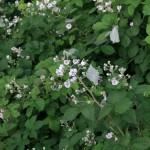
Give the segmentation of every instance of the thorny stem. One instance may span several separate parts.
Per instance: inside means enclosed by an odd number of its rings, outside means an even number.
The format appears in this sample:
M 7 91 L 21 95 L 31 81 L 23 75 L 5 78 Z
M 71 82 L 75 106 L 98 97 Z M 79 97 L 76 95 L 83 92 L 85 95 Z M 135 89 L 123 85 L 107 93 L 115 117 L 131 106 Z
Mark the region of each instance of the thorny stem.
M 124 137 L 124 133 L 114 120 L 112 120 L 112 118 L 109 114 L 108 116 L 114 123 L 121 135 Z
M 78 79 L 80 82 L 85 88 L 89 93 L 93 99 L 94 102 L 101 108 L 101 107 L 98 101 L 97 101 L 92 93 L 84 83 L 81 78 L 78 78 Z

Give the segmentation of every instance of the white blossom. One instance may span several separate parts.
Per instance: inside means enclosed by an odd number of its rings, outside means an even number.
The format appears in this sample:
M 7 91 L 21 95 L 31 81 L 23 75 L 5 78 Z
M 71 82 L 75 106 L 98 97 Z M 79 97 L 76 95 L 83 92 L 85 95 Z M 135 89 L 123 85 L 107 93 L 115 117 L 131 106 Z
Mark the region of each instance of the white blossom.
M 118 13 L 119 11 L 120 13 L 120 11 L 122 8 L 122 6 L 117 6 Z
M 44 0 L 45 5 L 46 4 L 49 3 L 49 0 Z
M 75 67 L 74 69 L 70 69 L 69 76 L 75 76 L 77 73 L 77 69 Z
M 62 70 L 60 69 L 56 69 L 56 74 L 59 76 L 63 76 L 64 75 Z
M 49 9 L 53 7 L 53 6 L 50 2 L 47 6 L 48 9 L 49 7 Z
M 78 59 L 73 59 L 73 64 L 78 64 L 80 60 Z
M 64 81 L 64 85 L 66 88 L 70 88 L 71 85 L 69 80 L 65 82 Z
M 69 22 L 66 26 L 67 29 L 71 29 L 72 28 L 72 24 L 70 23 Z
M 64 60 L 64 64 L 67 65 L 69 65 L 70 61 L 71 60 Z
M 130 23 L 131 28 L 134 24 L 133 22 L 130 22 Z
M 107 134 L 106 137 L 107 139 L 111 139 L 113 137 L 114 133 L 111 132 Z
M 70 82 L 75 82 L 77 79 L 74 75 L 70 80 Z
M 5 85 L 6 89 L 11 89 L 11 85 L 9 84 L 7 84 Z
M 119 83 L 119 82 L 116 78 L 112 78 L 111 81 L 112 85 L 118 85 Z

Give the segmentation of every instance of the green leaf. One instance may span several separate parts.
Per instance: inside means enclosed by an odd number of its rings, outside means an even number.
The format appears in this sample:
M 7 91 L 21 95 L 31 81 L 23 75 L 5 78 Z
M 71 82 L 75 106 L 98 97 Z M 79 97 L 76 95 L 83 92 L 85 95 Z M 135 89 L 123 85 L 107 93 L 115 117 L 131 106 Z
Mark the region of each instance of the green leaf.
M 1 60 L 0 63 L 0 71 L 7 69 L 8 65 L 8 63 L 7 58 L 6 60 L 5 58 Z
M 143 11 L 144 15 L 150 15 L 150 8 L 149 10 L 150 6 L 150 3 L 146 3 L 143 8 Z
M 134 110 L 130 110 L 126 111 L 123 115 L 122 118 L 127 121 L 127 122 L 136 124 L 137 123 L 136 118 L 136 114 Z
M 131 4 L 128 8 L 128 14 L 131 16 L 133 16 L 135 9 L 136 8 L 132 5 Z
M 118 91 L 113 90 L 111 91 L 110 91 L 108 95 L 108 99 L 109 103 L 114 104 L 112 105 L 117 105 L 115 104 L 121 101 L 127 96 L 127 92 L 122 90 L 118 90 Z
M 114 26 L 112 25 L 116 24 L 117 20 L 117 16 L 114 14 L 105 14 L 104 16 L 103 14 L 102 22 L 104 25 L 109 26 Z
M 125 48 L 129 46 L 130 42 L 131 42 L 129 37 L 127 35 L 123 36 L 123 38 L 121 40 L 121 41 L 122 44 Z
M 103 32 L 100 34 L 99 35 L 96 40 L 96 44 L 100 44 L 103 43 L 104 39 L 108 36 L 108 32 Z
M 149 84 L 150 82 L 150 72 L 146 75 L 146 79 Z
M 85 105 L 82 109 L 81 107 L 81 112 L 83 115 L 85 117 L 90 120 L 94 120 L 95 110 L 93 105 L 89 104 L 90 105 Z
M 113 109 L 113 105 L 108 103 L 105 104 L 107 105 L 103 106 L 105 107 L 101 109 L 103 110 L 101 110 L 99 115 L 99 119 L 101 119 L 107 116 Z
M 126 132 L 125 136 L 122 138 L 121 143 L 122 144 L 125 146 L 129 146 L 131 138 L 131 136 L 129 132 Z
M 150 36 L 147 36 L 145 39 L 146 43 L 149 44 L 150 44 Z
M 137 44 L 136 46 L 135 44 L 131 46 L 128 51 L 128 56 L 131 58 L 135 57 L 137 54 L 139 50 Z
M 107 29 L 108 27 L 109 26 L 105 25 L 101 22 L 96 22 L 93 26 L 93 30 L 99 31 L 103 29 Z
M 135 138 L 137 139 L 133 142 L 132 147 L 132 149 L 139 150 L 148 150 L 146 149 L 150 148 L 150 138 L 146 137 L 142 137 L 138 138 Z
M 82 7 L 84 3 L 83 0 L 75 0 L 74 2 L 77 6 Z
M 102 52 L 107 55 L 111 55 L 115 53 L 115 50 L 112 46 L 108 45 L 104 45 L 100 47 Z
M 72 45 L 75 39 L 75 36 L 73 35 L 72 34 L 69 38 L 69 44 Z
M 103 144 L 102 143 L 98 143 L 96 146 L 95 145 L 93 150 L 103 150 Z
M 127 98 L 123 98 L 122 100 L 117 103 L 115 107 L 115 111 L 120 114 L 124 113 L 125 112 L 129 109 L 132 104 L 132 102 Z
M 73 107 L 68 109 L 67 109 L 64 115 L 63 119 L 69 121 L 71 121 L 75 119 L 76 117 L 80 112 L 79 108 L 75 107 Z
M 31 92 L 31 95 L 33 99 L 36 99 L 37 95 L 41 92 L 40 91 L 38 87 L 34 87 Z
M 44 100 L 39 98 L 40 99 L 35 100 L 35 106 L 38 111 L 42 111 L 43 110 L 45 105 L 45 101 Z
M 142 95 L 146 92 L 150 91 L 150 85 L 142 84 L 144 85 L 140 85 L 136 87 L 135 92 L 137 94 L 142 94 Z
M 54 131 L 56 132 L 59 131 L 60 127 L 60 123 L 59 119 L 58 119 L 55 117 L 49 117 L 49 128 Z
M 147 34 L 150 35 L 150 24 L 147 24 L 146 31 Z
M 73 146 L 76 144 L 77 144 L 77 143 L 81 138 L 82 140 L 83 134 L 81 132 L 74 134 L 70 139 L 70 145 Z

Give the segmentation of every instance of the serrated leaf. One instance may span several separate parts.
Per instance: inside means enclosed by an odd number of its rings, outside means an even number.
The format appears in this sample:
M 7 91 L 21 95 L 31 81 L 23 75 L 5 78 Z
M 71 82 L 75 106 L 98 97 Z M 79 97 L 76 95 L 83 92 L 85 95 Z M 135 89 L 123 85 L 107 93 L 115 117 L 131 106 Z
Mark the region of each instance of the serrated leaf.
M 125 112 L 129 109 L 132 104 L 132 102 L 127 98 L 123 98 L 122 100 L 117 103 L 115 107 L 115 111 L 120 114 L 124 113 Z
M 82 7 L 84 3 L 83 0 L 75 0 L 75 4 L 80 7 Z
M 102 109 L 100 112 L 99 117 L 99 119 L 101 119 L 108 115 L 113 109 L 113 105 L 106 103 L 106 104 Z
M 42 111 L 43 110 L 45 105 L 45 101 L 42 99 L 38 99 L 36 100 L 35 101 L 35 106 L 38 111 Z
M 74 134 L 70 139 L 70 145 L 73 146 L 76 144 L 77 144 L 77 143 L 81 138 L 82 140 L 83 134 L 81 132 Z
M 95 111 L 94 106 L 92 105 L 88 105 L 84 106 L 81 110 L 81 114 L 82 112 L 83 116 L 85 116 L 87 119 L 92 120 L 94 119 Z
M 138 138 L 135 138 L 137 139 L 133 142 L 132 147 L 132 149 L 139 150 L 148 150 L 146 149 L 150 148 L 150 138 L 146 137 L 142 137 Z
M 136 124 L 137 123 L 136 118 L 136 114 L 134 110 L 130 110 L 126 111 L 123 115 L 123 119 L 130 123 L 132 123 Z
M 63 119 L 69 121 L 71 121 L 75 119 L 76 117 L 80 112 L 79 108 L 75 107 L 73 107 L 68 109 L 67 109 L 64 115 Z

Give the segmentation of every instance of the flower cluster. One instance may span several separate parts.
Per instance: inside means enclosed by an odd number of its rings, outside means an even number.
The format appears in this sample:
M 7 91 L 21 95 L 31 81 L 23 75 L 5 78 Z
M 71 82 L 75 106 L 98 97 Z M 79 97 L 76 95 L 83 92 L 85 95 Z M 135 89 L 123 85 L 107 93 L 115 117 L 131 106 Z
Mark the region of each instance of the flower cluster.
M 84 141 L 86 146 L 91 146 L 96 144 L 95 137 L 94 132 L 93 134 L 90 130 L 86 130 L 86 136 L 82 138 L 82 141 Z
M 22 20 L 20 17 L 16 16 L 15 15 L 12 21 L 11 21 L 4 15 L 0 17 L 3 19 L 1 20 L 3 23 L 5 28 L 8 35 L 10 35 L 12 31 L 12 27 L 15 27 L 16 26 L 18 22 Z M 16 30 L 17 32 L 19 31 L 17 30 Z
M 29 55 L 25 56 L 24 56 L 21 54 L 23 50 L 19 47 L 20 48 L 12 47 L 11 50 L 13 53 L 14 55 L 15 53 L 15 57 L 13 59 L 13 56 L 7 55 L 6 54 L 6 58 L 8 61 L 8 65 L 9 63 L 8 67 L 11 67 L 12 65 L 15 66 L 17 65 L 16 55 L 18 60 L 19 58 L 28 59 L 26 60 L 30 59 L 30 56 Z
M 34 3 L 28 2 L 26 5 L 27 8 L 23 11 L 27 11 L 26 12 L 31 14 L 32 15 L 38 15 L 36 14 L 43 16 L 47 15 L 45 14 L 46 13 L 42 11 L 48 10 L 52 10 L 52 12 L 59 12 L 60 10 L 60 8 L 55 5 L 57 5 L 57 1 L 53 0 L 55 1 L 45 0 L 41 0 L 43 1 L 36 1 L 35 3 L 33 2 Z M 19 8 L 19 6 L 22 4 L 17 0 L 15 2 L 15 6 Z
M 71 132 L 72 131 L 75 124 L 73 122 L 73 125 L 71 127 L 68 122 L 64 120 L 60 120 L 61 126 L 66 128 L 68 132 Z
M 110 133 L 107 133 L 105 137 L 107 138 L 105 139 L 112 139 L 114 136 L 116 142 L 118 139 L 113 132 L 108 132 Z
M 100 11 L 105 12 L 103 13 L 107 12 L 111 12 L 111 13 L 115 11 L 112 9 L 112 1 L 110 0 L 107 1 L 103 0 L 93 0 L 96 4 L 97 9 Z M 120 11 L 122 8 L 123 7 L 119 5 L 118 7 L 117 5 L 117 11 L 120 12 Z
M 23 87 L 20 87 L 17 83 L 15 79 L 14 79 L 9 82 L 11 83 L 6 84 L 5 87 L 12 95 L 14 93 L 16 98 L 20 99 L 22 97 L 22 93 L 21 90 L 23 89 L 24 90 L 28 88 L 28 85 L 24 84 Z
M 130 75 L 129 74 L 125 75 L 125 73 L 126 69 L 122 67 L 123 68 L 118 68 L 118 66 L 116 65 L 114 66 L 113 64 L 112 66 L 109 60 L 107 64 L 105 62 L 104 67 L 104 71 L 108 71 L 108 73 L 106 74 L 109 78 L 108 79 L 114 87 L 115 86 L 116 86 L 120 84 L 121 82 L 124 86 L 128 86 L 127 78 L 128 79 L 130 78 Z
M 36 5 L 37 5 L 39 10 L 43 10 L 50 9 L 55 12 L 59 12 L 60 10 L 61 9 L 56 6 L 57 2 L 55 1 L 50 2 L 50 0 L 43 0 L 42 2 L 36 1 Z
M 113 12 L 113 10 L 111 6 L 112 6 L 112 2 L 110 1 L 105 2 L 102 0 L 92 0 L 96 2 L 97 9 L 100 11 L 105 12 Z
M 77 73 L 78 75 L 79 70 L 85 70 L 86 68 L 86 64 L 88 63 L 84 60 L 82 60 L 76 59 L 76 58 L 72 60 L 68 58 L 68 52 L 64 51 L 64 54 L 62 58 L 58 58 L 57 55 L 54 59 L 54 62 L 60 62 L 59 66 L 56 70 L 55 72 L 57 76 L 62 78 L 63 77 L 66 75 L 68 76 L 68 79 L 63 82 L 62 80 L 62 82 L 58 84 L 57 82 L 57 85 L 59 85 L 59 88 L 58 89 L 60 89 L 60 87 L 64 86 L 66 88 L 70 88 L 72 83 L 75 83 L 76 82 L 78 78 Z M 54 83 L 53 87 L 55 87 L 56 86 L 56 83 Z

